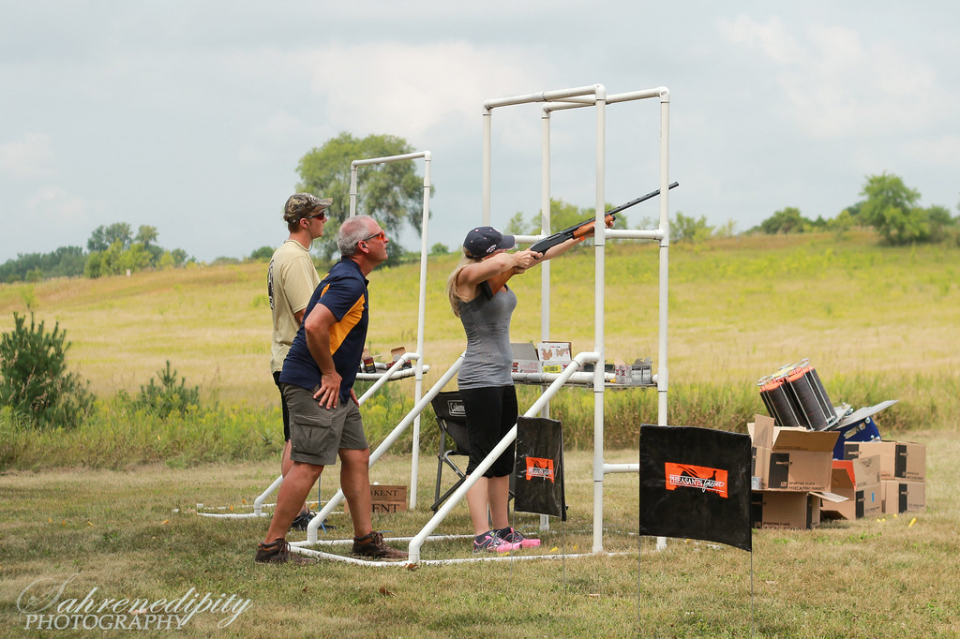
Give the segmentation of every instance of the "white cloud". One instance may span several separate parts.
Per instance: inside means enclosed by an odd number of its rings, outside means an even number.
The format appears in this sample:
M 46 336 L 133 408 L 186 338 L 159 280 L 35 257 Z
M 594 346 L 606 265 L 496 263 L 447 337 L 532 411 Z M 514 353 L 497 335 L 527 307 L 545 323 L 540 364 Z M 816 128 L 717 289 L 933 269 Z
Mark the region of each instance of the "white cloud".
M 312 87 L 316 93 L 327 96 L 325 115 L 341 129 L 369 133 L 395 133 L 412 141 L 425 139 L 428 131 L 439 124 L 452 122 L 471 138 L 478 137 L 481 108 L 484 100 L 501 96 L 512 87 L 525 92 L 543 83 L 543 61 L 530 59 L 528 50 L 511 47 L 484 48 L 465 42 L 445 42 L 421 45 L 394 42 L 363 46 L 339 45 L 319 51 L 312 74 Z M 360 77 L 365 90 L 356 91 Z M 537 131 L 539 123 L 532 123 Z
M 83 198 L 71 194 L 59 186 L 45 186 L 35 193 L 27 202 L 27 207 L 31 221 L 43 220 L 71 228 L 81 228 L 88 224 L 89 205 Z
M 49 175 L 53 173 L 50 165 L 54 157 L 51 138 L 47 134 L 37 133 L 26 133 L 18 140 L 5 144 L 0 145 L 0 172 L 18 179 L 29 179 Z
M 865 41 L 860 31 L 842 26 L 816 24 L 808 26 L 799 25 L 791 32 L 776 17 L 762 23 L 742 15 L 735 22 L 721 22 L 718 29 L 727 39 L 750 50 L 758 51 L 776 63 L 775 78 L 788 113 L 808 134 L 821 139 L 836 137 L 869 138 L 881 131 L 896 129 L 907 131 L 920 129 L 926 123 L 945 116 L 944 105 L 957 102 L 937 86 L 934 69 L 900 45 L 891 44 L 886 38 Z

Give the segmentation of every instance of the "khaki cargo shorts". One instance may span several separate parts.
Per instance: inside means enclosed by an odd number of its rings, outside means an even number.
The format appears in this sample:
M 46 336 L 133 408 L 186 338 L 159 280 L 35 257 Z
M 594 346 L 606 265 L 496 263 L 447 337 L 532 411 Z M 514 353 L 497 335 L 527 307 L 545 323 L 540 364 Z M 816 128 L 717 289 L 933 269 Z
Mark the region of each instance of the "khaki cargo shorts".
M 335 409 L 322 408 L 312 396 L 317 390 L 309 390 L 295 385 L 282 383 L 281 390 L 288 404 L 290 413 L 291 454 L 290 458 L 294 461 L 321 466 L 328 466 L 336 463 L 340 449 L 363 450 L 369 447 L 365 438 L 362 421 L 359 409 L 352 399 L 340 402 Z

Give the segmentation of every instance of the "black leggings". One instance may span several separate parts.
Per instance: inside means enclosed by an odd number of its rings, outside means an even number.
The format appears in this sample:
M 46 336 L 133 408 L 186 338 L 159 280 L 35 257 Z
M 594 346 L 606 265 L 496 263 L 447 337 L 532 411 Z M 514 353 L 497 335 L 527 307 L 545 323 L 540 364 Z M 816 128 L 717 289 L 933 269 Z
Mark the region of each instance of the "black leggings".
M 518 416 L 518 406 L 515 387 L 511 385 L 502 387 L 490 387 L 471 389 L 459 389 L 466 415 L 466 423 L 470 438 L 470 457 L 466 473 L 470 475 L 514 426 Z M 483 475 L 488 478 L 508 476 L 513 472 L 515 453 L 514 441 Z

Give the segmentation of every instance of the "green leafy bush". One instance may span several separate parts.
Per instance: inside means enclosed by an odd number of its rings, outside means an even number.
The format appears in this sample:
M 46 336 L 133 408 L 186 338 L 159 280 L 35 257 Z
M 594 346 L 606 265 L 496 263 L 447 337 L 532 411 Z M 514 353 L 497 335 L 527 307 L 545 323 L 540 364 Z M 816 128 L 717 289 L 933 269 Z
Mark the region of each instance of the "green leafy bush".
M 192 411 L 200 410 L 200 391 L 198 386 L 188 387 L 185 381 L 185 377 L 178 378 L 177 370 L 171 368 L 171 363 L 167 359 L 165 368 L 156 372 L 156 379 L 151 379 L 148 385 L 142 385 L 139 393 L 134 403 L 137 408 L 145 409 L 163 418 L 175 413 L 182 417 Z
M 69 428 L 77 427 L 92 410 L 94 398 L 78 374 L 67 370 L 66 353 L 70 345 L 65 339 L 66 335 L 56 323 L 52 332 L 46 332 L 43 320 L 37 325 L 32 312 L 29 328 L 25 317 L 14 313 L 15 328 L 10 332 L 3 334 L 0 340 L 0 404 L 9 407 L 18 418 L 38 427 L 51 426 Z

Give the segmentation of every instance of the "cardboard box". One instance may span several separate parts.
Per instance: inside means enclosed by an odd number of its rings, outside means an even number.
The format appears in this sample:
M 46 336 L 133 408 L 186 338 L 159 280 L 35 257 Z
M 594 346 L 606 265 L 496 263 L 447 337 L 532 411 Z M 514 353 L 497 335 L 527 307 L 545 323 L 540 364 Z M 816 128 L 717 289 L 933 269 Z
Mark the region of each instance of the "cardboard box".
M 405 347 L 402 346 L 391 349 L 392 361 L 395 364 L 406 352 Z M 412 362 L 408 360 L 402 365 L 401 369 L 406 369 L 412 367 Z
M 925 482 L 925 445 L 913 443 L 888 441 L 879 442 L 847 442 L 844 447 L 844 459 L 854 459 L 870 455 L 880 455 L 880 474 L 882 480 L 892 480 L 897 479 L 918 482 Z
M 874 455 L 853 460 L 833 460 L 831 492 L 847 498 L 844 502 L 836 502 L 824 501 L 821 505 L 821 513 L 825 518 L 850 520 L 882 514 L 882 496 L 879 472 L 880 456 Z
M 833 450 L 837 437 L 835 432 L 814 431 L 792 427 L 774 427 L 774 419 L 756 414 L 754 424 L 748 426 L 755 449 L 755 466 L 758 488 L 765 490 L 814 491 L 829 491 L 831 487 Z M 764 464 L 768 465 L 765 474 L 761 474 Z
M 537 355 L 537 350 L 532 343 L 512 343 L 511 345 L 513 356 L 512 372 L 517 373 L 541 373 L 541 364 Z
M 820 525 L 820 497 L 807 492 L 767 491 L 754 491 L 751 495 L 751 520 L 753 528 L 760 529 L 811 529 Z
M 873 406 L 862 408 L 844 417 L 836 424 L 826 430 L 839 432 L 838 440 L 835 447 L 834 458 L 844 460 L 844 445 L 847 441 L 858 442 L 881 441 L 880 432 L 872 416 L 896 403 L 899 400 L 887 400 Z
M 404 485 L 386 485 L 374 484 L 370 486 L 372 513 L 392 513 L 407 511 L 407 487 Z M 345 513 L 350 514 L 349 503 L 345 501 Z
M 572 361 L 571 350 L 571 342 L 546 341 L 537 344 L 537 351 L 542 368 L 542 372 L 547 373 L 559 373 Z
M 770 450 L 772 446 L 775 420 L 767 416 L 756 414 L 753 423 L 746 424 L 752 442 L 751 485 L 752 490 L 763 490 L 767 488 L 767 481 L 769 469 Z
M 912 511 L 925 511 L 925 482 L 920 482 L 897 480 L 881 480 L 881 486 L 883 498 L 883 514 L 897 514 Z

